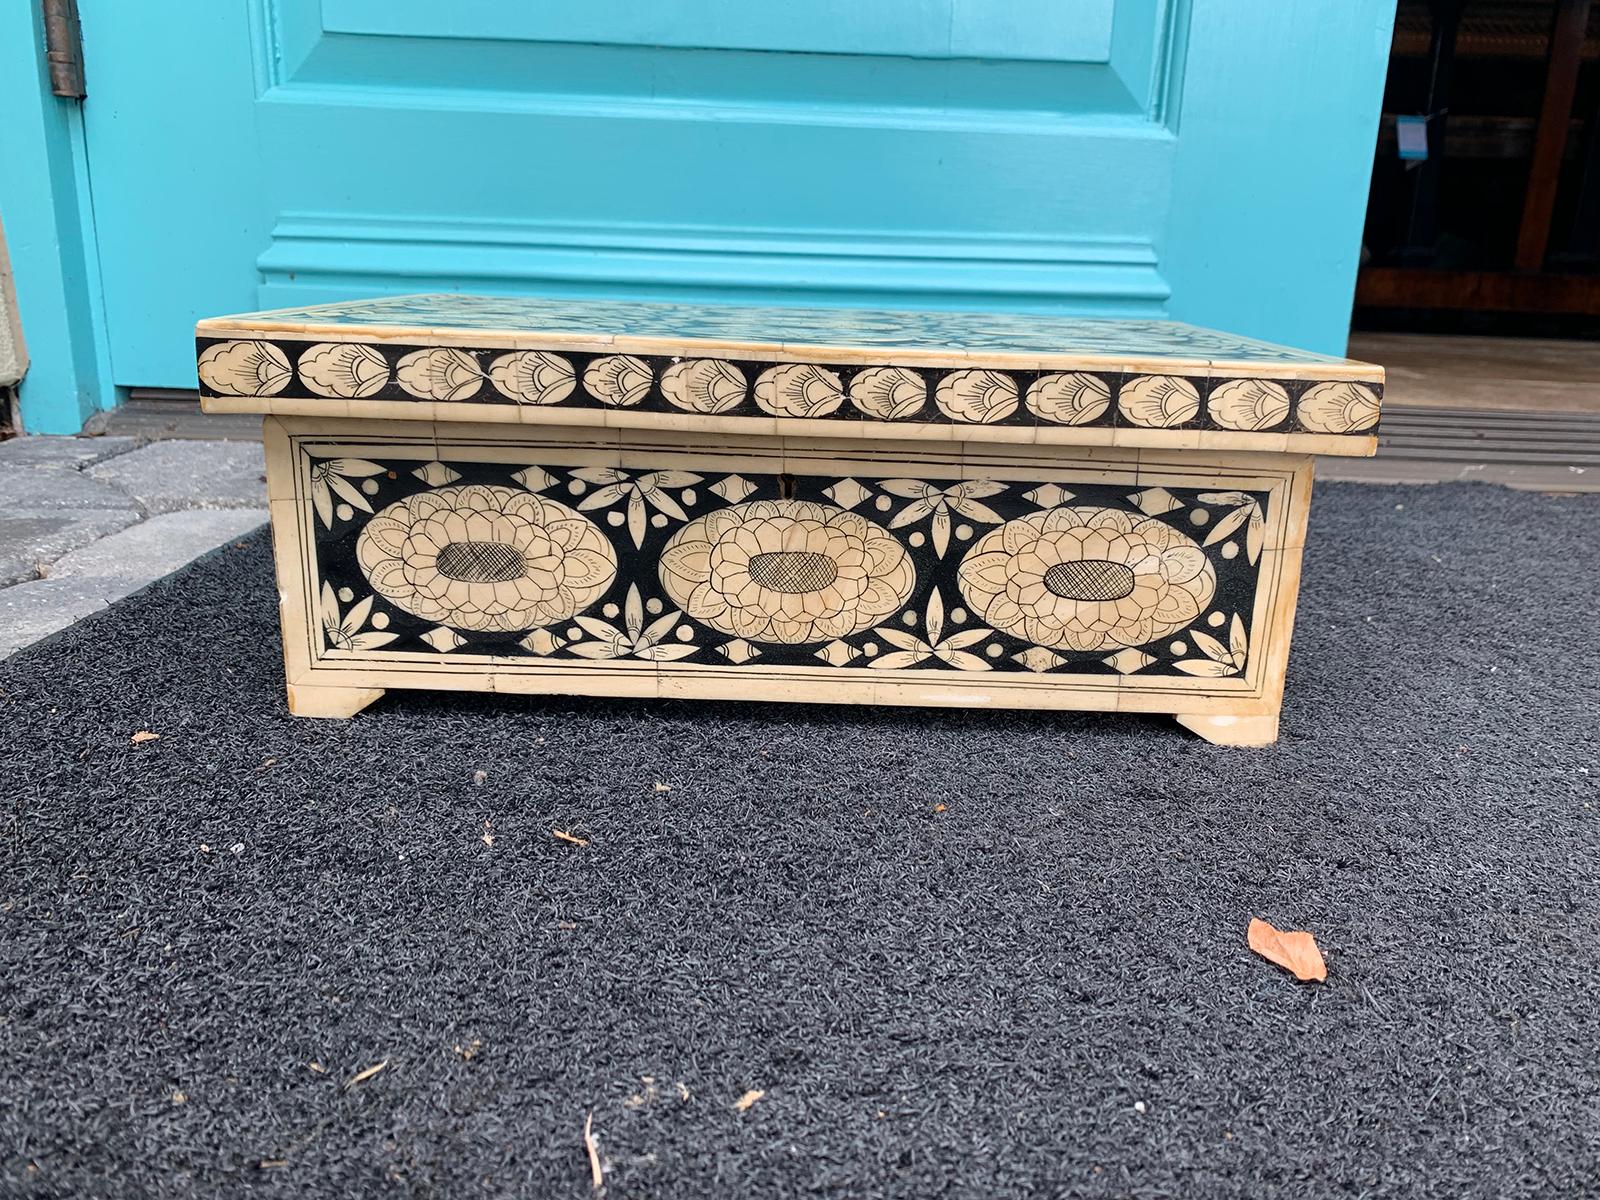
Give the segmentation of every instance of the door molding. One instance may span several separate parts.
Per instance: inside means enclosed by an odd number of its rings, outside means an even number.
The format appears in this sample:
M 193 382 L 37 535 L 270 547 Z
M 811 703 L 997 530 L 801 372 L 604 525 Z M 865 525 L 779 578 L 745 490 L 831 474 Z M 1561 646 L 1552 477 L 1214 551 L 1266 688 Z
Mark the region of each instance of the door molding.
M 942 308 L 976 305 L 1042 309 L 1071 309 L 1092 300 L 1101 312 L 1150 317 L 1162 315 L 1171 290 L 1160 272 L 1156 251 L 1147 240 L 881 233 L 804 229 L 707 227 L 606 222 L 580 224 L 551 220 L 487 221 L 378 215 L 284 213 L 257 263 L 263 279 L 259 295 L 265 308 L 349 298 L 353 294 L 463 287 L 502 292 L 587 292 L 624 287 L 642 297 L 762 300 L 803 297 L 809 302 L 841 301 Z

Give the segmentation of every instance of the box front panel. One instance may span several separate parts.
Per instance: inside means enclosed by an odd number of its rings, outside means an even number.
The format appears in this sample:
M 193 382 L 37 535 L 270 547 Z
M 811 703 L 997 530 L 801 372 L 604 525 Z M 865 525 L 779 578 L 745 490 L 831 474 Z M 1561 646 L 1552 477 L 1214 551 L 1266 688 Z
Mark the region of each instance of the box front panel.
M 1068 460 L 1030 448 L 801 442 L 656 435 L 643 441 L 605 431 L 485 431 L 459 426 L 309 422 L 288 422 L 271 455 L 280 551 L 299 593 L 287 634 L 320 681 L 369 686 L 488 686 L 508 690 L 1195 711 L 1207 702 L 1274 702 L 1300 541 L 1294 460 L 1258 457 L 1226 470 L 1146 453 Z

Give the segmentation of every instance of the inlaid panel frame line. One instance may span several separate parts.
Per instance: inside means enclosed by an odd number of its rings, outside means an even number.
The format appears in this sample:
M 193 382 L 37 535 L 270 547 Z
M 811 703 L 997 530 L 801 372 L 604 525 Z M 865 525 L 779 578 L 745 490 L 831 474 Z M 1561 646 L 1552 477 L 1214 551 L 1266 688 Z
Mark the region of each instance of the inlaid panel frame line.
M 486 680 L 482 665 L 498 666 L 501 672 L 491 676 L 501 690 L 524 691 L 569 691 L 582 690 L 569 662 L 560 668 L 539 672 L 548 675 L 562 674 L 566 681 L 553 688 L 541 688 L 529 685 L 534 682 L 526 677 L 527 664 L 518 662 L 521 678 L 513 680 L 503 679 L 504 671 L 512 664 L 491 659 L 487 665 L 462 660 L 463 671 L 449 672 L 457 677 L 446 683 L 450 676 L 435 669 L 428 670 L 429 686 L 483 687 Z M 337 682 L 345 686 L 385 686 L 401 682 L 399 678 L 388 670 L 373 670 L 370 654 L 367 666 L 352 671 L 325 653 L 319 658 L 311 672 L 298 681 L 322 683 Z M 1080 694 L 1102 692 L 1105 688 L 1085 685 L 1081 679 L 1078 684 L 1053 683 L 1042 689 L 1051 694 L 1045 703 L 1051 707 L 1107 708 L 1106 697 Z M 337 431 L 326 429 L 326 422 L 303 422 L 321 431 L 298 438 L 308 447 L 315 445 L 378 454 L 396 448 L 395 440 L 387 437 L 371 445 L 351 445 L 341 439 Z M 1119 697 L 1116 707 L 1128 711 L 1173 711 L 1176 706 L 1174 699 L 1159 700 L 1151 694 L 1155 689 L 1149 685 L 1135 684 L 1142 696 Z M 1255 697 L 1243 695 L 1238 688 L 1216 688 L 1210 692 L 1223 710 L 1237 712 L 1261 706 L 1262 691 L 1255 685 L 1246 690 L 1257 693 Z M 827 671 L 796 671 L 793 667 L 772 668 L 774 674 L 783 673 L 789 691 L 804 684 L 825 688 L 837 687 L 837 676 Z M 315 636 L 311 616 L 314 605 L 312 598 L 317 583 L 315 564 L 302 558 L 301 563 L 310 584 L 310 594 L 303 593 L 298 613 L 286 606 L 286 616 L 305 622 L 307 638 Z M 404 439 L 414 452 L 440 452 L 448 445 L 453 450 L 471 440 L 461 435 L 462 426 L 451 426 L 444 444 L 438 438 L 414 437 Z M 908 695 L 909 689 L 897 681 L 888 681 L 883 703 L 920 703 L 939 702 L 938 697 L 926 694 Z M 698 686 L 691 680 L 675 681 L 668 685 L 657 679 L 656 694 L 714 693 L 723 686 L 712 680 L 707 687 Z M 526 461 L 528 447 L 506 447 L 500 442 L 480 442 L 477 450 L 500 450 L 506 453 L 508 461 Z M 1184 710 L 1194 711 L 1208 706 L 1197 689 L 1190 687 L 1181 690 Z M 593 695 L 613 688 L 617 676 L 609 672 L 594 671 Z M 814 468 L 830 460 L 814 457 L 826 452 L 826 448 L 811 446 L 804 465 Z M 374 432 L 369 424 L 358 422 L 342 423 L 351 434 L 371 436 Z M 996 677 L 984 681 L 998 691 L 1012 692 L 1012 679 Z M 725 669 L 696 664 L 682 670 L 686 675 L 696 670 L 708 672 L 725 679 Z M 1263 618 L 1271 626 L 1278 626 L 1279 618 L 1269 616 L 1265 618 L 1259 612 L 1251 617 L 1255 629 L 1265 628 Z M 1136 482 L 1147 482 L 1158 477 L 1149 473 L 1150 464 L 1140 464 L 1134 478 Z M 297 542 L 308 545 L 311 533 L 305 523 L 295 525 Z M 1275 579 L 1272 589 L 1274 605 L 1283 599 L 1283 580 Z M 1262 476 L 1282 473 L 1261 471 L 1261 463 L 1247 459 L 1238 465 L 1252 467 Z M 1195 463 L 1170 463 L 1160 478 L 1170 477 L 1173 467 L 1195 467 Z M 414 674 L 414 659 L 410 664 L 396 663 L 400 675 Z M 1026 704 L 1042 703 L 1036 695 L 1029 698 L 1011 698 L 1008 702 Z M 1021 689 L 1033 694 L 1038 688 L 1031 681 L 1018 680 Z M 968 693 L 964 702 L 954 695 L 945 698 L 948 703 L 973 703 L 973 697 Z M 993 457 L 993 451 L 986 447 L 976 452 L 985 457 Z M 1258 608 L 1266 602 L 1265 593 L 1258 589 Z M 1263 682 L 1270 682 L 1272 674 L 1270 664 L 1263 668 L 1268 676 Z M 298 487 L 308 486 L 303 473 L 296 482 Z M 753 679 L 755 675 L 746 668 L 740 676 Z M 968 464 L 964 460 L 956 469 L 965 472 Z M 275 450 L 272 461 L 276 464 L 281 457 Z M 299 512 L 309 511 L 310 505 L 300 505 Z M 1287 514 L 1284 505 L 1273 505 Z M 1119 680 L 1116 688 L 1121 692 L 1123 681 Z M 580 435 L 593 431 L 569 431 Z M 638 694 L 648 694 L 648 688 L 639 690 Z M 281 488 L 274 487 L 274 491 L 281 495 Z M 1020 469 L 1027 471 L 1026 465 L 1019 464 Z M 1288 507 L 1294 507 L 1292 495 Z M 1274 488 L 1277 495 L 1286 494 Z M 1239 681 L 1219 681 L 1233 684 Z
M 969 426 L 937 422 L 895 422 L 891 427 L 864 422 L 778 417 L 714 416 L 609 410 L 593 427 L 632 431 L 686 432 L 694 429 L 737 437 L 850 438 L 873 440 L 885 438 L 912 444 L 988 441 L 1059 447 L 1065 454 L 1093 448 L 1184 450 L 1196 448 L 1196 436 L 1204 453 L 1310 454 L 1371 458 L 1379 442 L 1376 434 L 1261 433 L 1209 430 L 1181 430 L 1112 426 L 1058 426 L 1035 425 Z M 573 427 L 573 411 L 547 407 L 439 402 L 300 399 L 288 398 L 215 397 L 205 401 L 208 412 L 258 413 L 266 408 L 272 416 L 394 420 L 436 423 L 491 424 L 560 429 Z M 449 420 L 441 419 L 441 410 L 449 409 Z

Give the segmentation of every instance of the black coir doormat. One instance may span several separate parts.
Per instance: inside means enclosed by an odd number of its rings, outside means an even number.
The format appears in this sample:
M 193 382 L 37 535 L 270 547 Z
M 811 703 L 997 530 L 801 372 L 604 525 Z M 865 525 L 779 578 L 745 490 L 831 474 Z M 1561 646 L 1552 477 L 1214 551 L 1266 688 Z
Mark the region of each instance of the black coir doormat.
M 1600 1192 L 1600 1001 L 1600 754 L 1600 502 L 1466 487 L 1334 488 L 1318 494 L 1281 743 L 1267 751 L 1218 750 L 1158 718 L 392 695 L 350 723 L 291 720 L 284 710 L 265 535 L 228 549 L 0 666 L 0 1194 L 30 1196 L 590 1196 L 589 1117 L 608 1197 L 804 1196 L 1578 1196 Z M 1316 933 L 1331 966 L 1326 985 L 1302 985 L 1245 949 L 1250 916 Z

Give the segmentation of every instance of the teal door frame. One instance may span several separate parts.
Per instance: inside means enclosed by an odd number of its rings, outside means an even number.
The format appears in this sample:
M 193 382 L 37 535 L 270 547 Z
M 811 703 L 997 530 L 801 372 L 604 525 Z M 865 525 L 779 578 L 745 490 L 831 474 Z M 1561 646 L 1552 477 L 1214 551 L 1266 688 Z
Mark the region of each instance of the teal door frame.
M 94 413 L 114 406 L 119 397 L 112 376 L 101 295 L 98 244 L 95 234 L 81 102 L 53 95 L 46 66 L 41 5 L 32 0 L 0 4 L 0 203 L 17 295 L 17 306 L 30 356 L 30 367 L 19 389 L 22 427 L 30 433 L 76 433 Z
M 1029 263 L 1028 245 L 1065 247 L 1084 240 L 1068 228 L 1013 238 L 998 228 L 978 239 L 920 242 L 913 270 L 871 272 L 849 263 L 825 302 L 849 302 L 872 279 L 866 302 L 890 307 L 964 307 L 974 303 L 1014 309 L 1162 315 L 1325 352 L 1343 352 L 1354 285 L 1369 171 L 1394 14 L 1394 0 L 1159 0 L 1172 33 L 1162 99 L 1146 119 L 1126 118 L 1131 137 L 1171 149 L 1171 174 L 1154 200 L 1148 179 L 1127 179 L 1129 203 L 1149 207 L 1159 218 L 1141 252 L 1124 262 Z M 20 391 L 24 427 L 30 432 L 71 432 L 118 400 L 101 274 L 103 248 L 140 231 L 137 205 L 158 205 L 159 185 L 142 195 L 110 195 L 101 179 L 102 221 L 97 232 L 90 166 L 95 146 L 81 103 L 50 94 L 38 0 L 0 4 L 0 202 L 32 365 Z M 254 262 L 257 294 L 226 306 L 297 302 L 314 280 L 365 279 L 348 291 L 404 290 L 412 273 L 431 291 L 466 285 L 483 290 L 782 299 L 815 302 L 793 271 L 818 268 L 819 250 L 715 229 L 670 243 L 609 244 L 510 246 L 492 229 L 467 232 L 485 246 L 478 259 L 445 253 L 443 272 L 425 266 L 444 252 L 403 225 L 350 231 L 360 223 L 282 212 Z M 95 104 L 96 56 L 114 54 L 114 44 L 96 45 L 93 22 L 84 29 L 89 105 Z M 381 22 L 388 8 L 365 0 L 342 0 L 329 10 Z M 902 257 L 886 238 L 881 260 L 892 267 Z M 495 273 L 462 270 L 478 260 L 499 264 Z M 1072 187 L 1072 164 L 1061 165 L 1062 187 Z M 1072 33 L 1116 38 L 1115 29 Z M 1020 213 L 1016 230 L 1026 231 L 1031 213 Z

